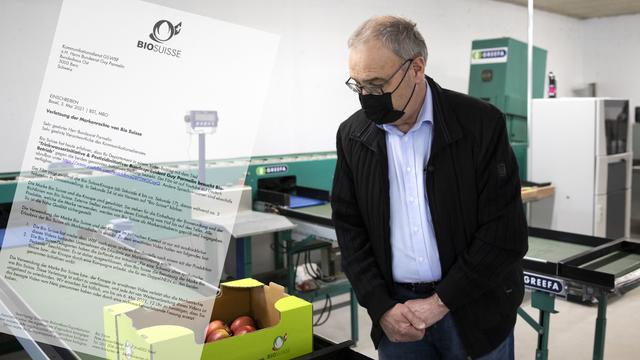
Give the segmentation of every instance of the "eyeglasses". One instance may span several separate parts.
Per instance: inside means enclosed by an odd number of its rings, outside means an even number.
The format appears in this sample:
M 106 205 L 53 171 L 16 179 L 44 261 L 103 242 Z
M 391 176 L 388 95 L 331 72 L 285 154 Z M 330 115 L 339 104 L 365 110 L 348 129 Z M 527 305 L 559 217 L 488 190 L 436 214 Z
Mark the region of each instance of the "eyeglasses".
M 349 77 L 345 83 L 351 90 L 359 94 L 363 94 L 365 91 L 367 94 L 378 95 L 382 95 L 384 92 L 383 88 L 390 82 L 393 78 L 407 63 L 411 63 L 415 58 L 405 60 L 397 70 L 387 79 L 383 83 L 379 84 L 363 85 L 358 84 L 357 81 L 350 77 Z M 409 68 L 407 67 L 407 73 Z M 406 71 L 405 74 L 406 77 Z

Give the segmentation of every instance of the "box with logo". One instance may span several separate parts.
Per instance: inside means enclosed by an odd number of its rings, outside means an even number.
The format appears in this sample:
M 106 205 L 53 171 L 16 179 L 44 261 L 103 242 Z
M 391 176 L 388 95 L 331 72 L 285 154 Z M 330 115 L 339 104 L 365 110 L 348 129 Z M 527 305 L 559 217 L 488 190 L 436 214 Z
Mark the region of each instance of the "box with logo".
M 160 312 L 146 309 L 131 303 L 108 306 L 104 309 L 105 345 L 106 359 L 151 359 L 155 360 L 170 359 L 289 359 L 301 356 L 312 352 L 312 304 L 299 298 L 286 294 L 283 287 L 274 283 L 267 285 L 253 279 L 244 279 L 221 284 L 221 294 L 216 298 L 211 320 L 217 319 L 229 324 L 239 316 L 248 315 L 256 320 L 257 330 L 253 332 L 205 343 L 206 324 L 194 325 L 194 321 L 177 320 Z M 203 304 L 208 305 L 213 303 L 212 299 L 204 299 Z

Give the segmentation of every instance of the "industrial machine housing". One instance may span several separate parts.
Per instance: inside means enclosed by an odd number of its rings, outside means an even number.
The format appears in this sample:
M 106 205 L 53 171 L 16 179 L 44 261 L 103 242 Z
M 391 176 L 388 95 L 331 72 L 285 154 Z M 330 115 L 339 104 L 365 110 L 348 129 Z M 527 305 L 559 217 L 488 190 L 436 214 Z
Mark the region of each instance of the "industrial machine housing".
M 528 133 L 527 116 L 527 44 L 512 38 L 504 38 L 473 40 L 470 63 L 469 88 L 469 95 L 486 101 L 498 107 L 504 114 L 510 143 L 515 154 L 519 167 L 519 175 L 522 180 L 527 180 L 527 161 Z M 540 98 L 544 97 L 544 91 L 547 51 L 538 47 L 533 47 L 533 98 Z

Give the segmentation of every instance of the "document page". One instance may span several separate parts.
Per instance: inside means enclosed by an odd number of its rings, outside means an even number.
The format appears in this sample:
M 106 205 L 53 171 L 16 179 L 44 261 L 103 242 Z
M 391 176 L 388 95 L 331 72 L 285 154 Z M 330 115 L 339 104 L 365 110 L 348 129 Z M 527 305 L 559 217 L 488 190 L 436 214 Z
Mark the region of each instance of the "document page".
M 118 358 L 147 358 L 152 349 L 131 346 L 143 341 L 118 332 L 119 314 L 138 307 L 140 316 L 127 317 L 134 328 L 175 325 L 193 332 L 193 347 L 180 358 L 199 358 L 198 346 L 202 346 L 205 329 L 209 321 L 241 194 L 234 190 L 243 182 L 259 126 L 279 39 L 273 34 L 136 0 L 65 0 L 62 6 L 22 168 L 31 170 L 20 175 L 13 206 L 0 253 L 0 329 L 7 333 L 101 357 Z M 198 213 L 207 217 L 193 217 L 192 197 L 198 196 Z

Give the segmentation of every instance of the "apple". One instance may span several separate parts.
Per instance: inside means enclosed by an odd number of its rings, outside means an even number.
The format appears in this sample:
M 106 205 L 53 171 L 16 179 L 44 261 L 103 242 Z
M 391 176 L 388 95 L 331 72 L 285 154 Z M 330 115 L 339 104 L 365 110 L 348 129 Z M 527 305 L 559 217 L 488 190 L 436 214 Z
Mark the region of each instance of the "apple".
M 206 341 L 207 343 L 230 337 L 232 335 L 223 328 L 219 328 L 214 330 L 206 337 Z
M 239 326 L 234 333 L 234 336 L 237 336 L 242 335 L 248 333 L 254 332 L 257 329 L 253 326 L 249 325 L 242 325 L 244 326 Z
M 206 330 L 206 334 L 207 338 L 210 334 L 210 333 L 217 329 L 223 329 L 227 331 L 227 332 L 231 332 L 227 326 L 223 321 L 219 320 L 213 320 L 208 326 Z
M 240 316 L 234 320 L 230 327 L 232 332 L 235 333 L 240 327 L 245 325 L 249 325 L 255 328 L 255 321 L 249 316 Z

